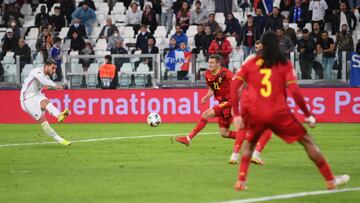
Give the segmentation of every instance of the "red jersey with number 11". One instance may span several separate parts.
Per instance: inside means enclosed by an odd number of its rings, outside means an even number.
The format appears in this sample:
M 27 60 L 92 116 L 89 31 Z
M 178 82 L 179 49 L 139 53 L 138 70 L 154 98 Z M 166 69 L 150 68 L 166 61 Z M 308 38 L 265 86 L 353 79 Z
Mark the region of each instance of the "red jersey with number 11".
M 296 82 L 296 78 L 294 70 L 290 62 L 288 62 L 285 64 L 281 64 L 273 65 L 272 68 L 262 67 L 264 62 L 262 58 L 258 57 L 252 59 L 243 65 L 241 69 L 236 75 L 235 79 L 239 79 L 245 81 L 248 85 L 248 89 L 247 93 L 249 105 L 248 110 L 251 114 L 253 118 L 262 118 L 266 120 L 271 119 L 271 116 L 284 111 L 289 111 L 286 99 L 287 98 L 286 89 L 287 85 Z
M 226 68 L 222 67 L 221 68 L 216 74 L 212 74 L 210 70 L 205 71 L 205 77 L 207 85 L 210 88 L 214 91 L 214 96 L 220 103 L 224 101 L 230 101 L 230 88 L 233 76 L 233 73 Z

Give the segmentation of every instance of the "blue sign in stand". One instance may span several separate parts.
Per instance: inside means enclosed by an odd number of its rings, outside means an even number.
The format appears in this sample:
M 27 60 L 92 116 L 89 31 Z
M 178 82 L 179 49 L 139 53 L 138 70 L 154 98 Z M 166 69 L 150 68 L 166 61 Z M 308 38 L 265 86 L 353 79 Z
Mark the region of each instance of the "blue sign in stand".
M 351 58 L 350 78 L 350 87 L 360 87 L 360 55 L 359 55 L 355 52 L 353 52 Z

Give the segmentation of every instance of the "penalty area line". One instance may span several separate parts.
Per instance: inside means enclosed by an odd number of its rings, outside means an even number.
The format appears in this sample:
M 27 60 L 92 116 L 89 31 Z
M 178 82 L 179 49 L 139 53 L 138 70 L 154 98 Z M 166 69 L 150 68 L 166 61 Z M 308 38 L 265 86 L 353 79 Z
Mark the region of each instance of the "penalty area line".
M 139 139 L 150 138 L 161 137 L 165 137 L 180 136 L 185 134 L 183 133 L 181 134 L 161 134 L 153 135 L 133 136 L 125 136 L 117 137 L 97 138 L 90 139 L 74 140 L 70 140 L 71 143 L 77 143 L 96 142 L 113 140 L 132 139 Z M 8 147 L 25 146 L 44 145 L 55 144 L 59 144 L 56 142 L 34 142 L 32 143 L 14 143 L 4 144 L 0 144 L 0 147 Z M 219 134 L 216 132 L 210 132 L 206 133 L 199 133 L 199 135 L 206 135 Z
M 290 194 L 286 194 L 270 196 L 261 197 L 257 198 L 253 198 L 238 200 L 229 201 L 219 202 L 220 203 L 249 203 L 260 202 L 276 200 L 280 200 L 296 198 L 301 197 L 311 196 L 329 194 L 338 193 L 351 192 L 356 191 L 360 191 L 360 187 L 354 187 L 352 188 L 347 188 L 331 190 L 312 191 L 306 192 L 294 193 Z

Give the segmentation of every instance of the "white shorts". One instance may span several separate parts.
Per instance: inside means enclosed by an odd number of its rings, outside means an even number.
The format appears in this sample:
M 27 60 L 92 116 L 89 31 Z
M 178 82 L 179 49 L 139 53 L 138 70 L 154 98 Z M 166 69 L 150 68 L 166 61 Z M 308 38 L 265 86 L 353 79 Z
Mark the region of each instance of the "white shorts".
M 36 120 L 36 121 L 40 119 L 44 112 L 41 108 L 41 101 L 47 99 L 44 94 L 39 94 L 23 101 L 21 101 L 21 106 L 23 110 L 24 111 L 30 115 L 30 116 Z

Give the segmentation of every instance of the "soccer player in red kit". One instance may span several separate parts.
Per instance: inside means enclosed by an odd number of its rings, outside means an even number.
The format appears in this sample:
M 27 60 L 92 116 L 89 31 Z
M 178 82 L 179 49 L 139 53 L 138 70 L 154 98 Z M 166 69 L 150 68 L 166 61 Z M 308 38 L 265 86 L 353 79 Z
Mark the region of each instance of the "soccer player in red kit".
M 229 128 L 232 121 L 230 97 L 230 87 L 233 77 L 233 73 L 226 68 L 221 67 L 222 56 L 215 54 L 209 56 L 208 64 L 209 68 L 205 73 L 205 77 L 207 85 L 209 89 L 206 95 L 202 98 L 201 103 L 204 104 L 208 101 L 211 96 L 214 96 L 219 103 L 219 105 L 208 109 L 202 113 L 201 119 L 192 131 L 186 136 L 180 137 L 176 137 L 176 141 L 177 141 L 187 146 L 189 146 L 191 140 L 207 125 L 208 119 L 214 117 L 218 117 L 218 123 L 221 136 L 225 138 L 230 138 L 235 139 L 236 135 L 236 131 L 229 131 Z
M 251 161 L 252 162 L 259 165 L 263 165 L 264 161 L 260 158 L 260 155 L 265 146 L 271 138 L 272 134 L 271 130 L 266 130 L 260 138 L 256 146 L 254 153 L 252 154 Z M 248 134 L 248 130 L 244 128 L 245 129 L 235 129 L 238 130 L 233 149 L 233 152 L 230 158 L 229 163 L 230 164 L 234 164 L 232 165 L 238 164 L 239 154 L 242 144 L 245 139 L 247 134 Z M 254 53 L 250 55 L 244 60 L 243 64 L 244 64 L 248 61 L 256 57 L 261 55 L 262 51 L 262 44 L 260 40 L 259 40 L 255 42 L 255 53 Z M 246 98 L 247 98 L 246 87 L 242 87 L 245 88 L 241 91 L 242 95 L 241 105 L 244 109 L 246 106 L 251 105 Z
M 231 99 L 233 106 L 234 118 L 234 125 L 239 127 L 242 118 L 246 127 L 252 130 L 252 136 L 247 138 L 247 142 L 244 147 L 239 170 L 238 180 L 235 185 L 235 190 L 247 190 L 246 180 L 251 156 L 258 140 L 260 136 L 265 130 L 270 129 L 283 140 L 288 143 L 298 142 L 303 146 L 309 157 L 315 164 L 326 181 L 328 189 L 334 189 L 339 185 L 347 183 L 351 177 L 344 175 L 334 177 L 330 167 L 311 137 L 303 126 L 290 111 L 286 100 L 287 96 L 286 92 L 286 88 L 288 88 L 297 104 L 303 112 L 305 116 L 305 120 L 311 127 L 315 127 L 316 121 L 307 108 L 303 97 L 297 84 L 295 73 L 294 69 L 291 64 L 281 52 L 278 45 L 279 41 L 274 32 L 267 32 L 262 36 L 263 49 L 263 53 L 261 57 L 256 57 L 245 64 L 237 74 L 233 81 L 231 89 Z M 241 110 L 241 118 L 239 110 L 239 89 L 245 81 L 248 85 L 248 101 L 252 104 Z

